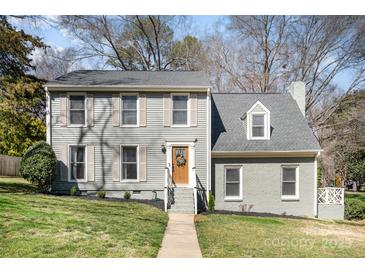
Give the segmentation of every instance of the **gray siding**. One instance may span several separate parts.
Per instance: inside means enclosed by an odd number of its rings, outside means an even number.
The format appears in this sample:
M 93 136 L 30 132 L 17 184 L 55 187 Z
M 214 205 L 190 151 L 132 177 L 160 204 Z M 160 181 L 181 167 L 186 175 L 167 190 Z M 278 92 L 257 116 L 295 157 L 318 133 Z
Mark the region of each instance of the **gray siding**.
M 112 93 L 107 93 L 94 93 L 94 126 L 89 128 L 81 128 L 61 127 L 59 123 L 60 105 L 60 93 L 51 93 L 52 121 L 52 134 L 51 138 L 53 147 L 57 156 L 60 157 L 60 149 L 62 144 L 86 144 L 95 146 L 95 182 L 78 183 L 78 187 L 82 190 L 94 191 L 100 189 L 123 192 L 133 190 L 162 191 L 164 187 L 164 178 L 166 162 L 166 155 L 161 152 L 161 144 L 162 146 L 167 138 L 170 141 L 183 141 L 187 140 L 192 141 L 197 138 L 195 159 L 197 175 L 205 188 L 206 186 L 207 133 L 206 94 L 198 94 L 198 126 L 186 128 L 164 127 L 163 122 L 163 94 L 150 93 L 146 93 L 147 113 L 147 127 L 131 128 L 113 127 L 112 122 Z M 142 183 L 124 183 L 112 181 L 112 146 L 121 144 L 142 144 L 147 146 L 147 181 Z M 61 182 L 56 181 L 53 186 L 54 191 L 67 191 L 73 183 Z M 142 193 L 142 197 L 150 197 L 151 195 Z
M 283 214 L 290 215 L 314 217 L 314 158 L 241 158 L 239 159 L 212 159 L 212 180 L 213 192 L 215 195 L 215 209 L 220 210 L 242 211 L 243 206 L 246 211 L 265 213 Z M 243 199 L 240 201 L 225 201 L 224 166 L 231 164 L 243 164 L 243 180 L 242 187 Z M 282 164 L 299 164 L 299 200 L 291 201 L 281 201 L 281 168 Z

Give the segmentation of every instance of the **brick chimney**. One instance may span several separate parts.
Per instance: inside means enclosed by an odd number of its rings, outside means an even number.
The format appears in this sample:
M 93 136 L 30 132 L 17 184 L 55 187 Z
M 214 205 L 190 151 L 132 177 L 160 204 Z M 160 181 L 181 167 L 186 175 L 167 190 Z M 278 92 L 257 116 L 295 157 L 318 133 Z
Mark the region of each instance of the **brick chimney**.
M 301 81 L 295 81 L 297 82 L 292 82 L 288 88 L 288 92 L 290 93 L 293 98 L 297 103 L 301 112 L 305 118 L 305 102 L 306 104 L 305 95 L 305 83 Z

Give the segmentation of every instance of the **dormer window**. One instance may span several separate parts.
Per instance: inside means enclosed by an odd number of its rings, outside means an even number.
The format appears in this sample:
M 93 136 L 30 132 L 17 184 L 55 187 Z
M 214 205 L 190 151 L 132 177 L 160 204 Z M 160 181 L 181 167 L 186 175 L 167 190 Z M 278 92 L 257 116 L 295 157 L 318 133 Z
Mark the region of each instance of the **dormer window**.
M 264 138 L 265 136 L 265 114 L 252 114 L 252 137 L 254 138 L 258 137 L 260 138 Z
M 270 112 L 261 102 L 257 101 L 250 109 L 247 113 L 247 139 L 250 140 L 269 140 L 270 138 Z

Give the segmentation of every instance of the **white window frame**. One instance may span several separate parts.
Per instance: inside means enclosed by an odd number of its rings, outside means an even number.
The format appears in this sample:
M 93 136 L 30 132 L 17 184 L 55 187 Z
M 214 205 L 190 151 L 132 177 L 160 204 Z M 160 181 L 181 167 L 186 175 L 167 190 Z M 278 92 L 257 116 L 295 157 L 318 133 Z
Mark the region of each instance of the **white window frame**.
M 87 145 L 73 144 L 69 144 L 68 147 L 68 181 L 71 182 L 87 182 L 88 166 L 88 161 L 87 163 L 88 158 L 87 155 Z M 85 161 L 85 178 L 83 179 L 71 179 L 71 147 L 84 147 L 85 151 L 84 153 Z
M 120 146 L 120 163 L 119 167 L 120 171 L 120 182 L 125 183 L 138 183 L 139 181 L 139 145 L 137 144 L 123 144 L 121 145 Z M 137 175 L 137 179 L 123 179 L 122 164 L 123 166 L 123 147 L 136 147 L 136 153 Z
M 87 93 L 85 92 L 68 92 L 67 95 L 67 126 L 70 127 L 86 127 L 87 125 Z M 84 124 L 71 124 L 71 109 L 70 96 L 84 96 Z
M 270 140 L 270 111 L 259 101 L 257 101 L 250 109 L 247 113 L 247 139 L 250 140 Z M 264 136 L 262 137 L 255 137 L 252 135 L 253 121 L 253 115 L 264 115 Z M 258 106 L 259 106 L 264 110 L 262 111 L 254 111 L 254 109 Z
M 281 165 L 281 169 L 280 184 L 280 188 L 281 198 L 283 201 L 298 200 L 299 200 L 299 165 L 297 164 L 293 164 L 291 165 Z M 283 169 L 286 168 L 293 168 L 296 170 L 295 175 L 296 173 L 295 190 L 295 195 L 284 195 L 282 194 L 283 182 Z
M 232 164 L 228 165 L 224 165 L 224 200 L 227 201 L 242 201 L 243 199 L 243 165 L 241 164 Z M 239 174 L 240 178 L 239 179 L 239 196 L 226 196 L 226 183 L 227 185 L 226 179 L 226 175 L 227 169 L 239 169 Z
M 170 113 L 171 127 L 190 127 L 190 100 L 190 93 L 171 93 L 170 97 L 171 101 L 171 108 Z M 173 98 L 176 96 L 186 96 L 188 97 L 187 104 L 187 124 L 184 125 L 180 124 L 174 124 L 173 121 L 173 110 L 174 112 L 173 103 Z
M 139 118 L 140 106 L 139 93 L 120 93 L 120 127 L 140 127 L 140 116 Z M 137 98 L 137 103 L 136 101 L 137 108 L 136 113 L 137 111 L 137 122 L 135 125 L 131 125 L 123 124 L 123 101 L 122 97 L 124 96 L 136 96 Z

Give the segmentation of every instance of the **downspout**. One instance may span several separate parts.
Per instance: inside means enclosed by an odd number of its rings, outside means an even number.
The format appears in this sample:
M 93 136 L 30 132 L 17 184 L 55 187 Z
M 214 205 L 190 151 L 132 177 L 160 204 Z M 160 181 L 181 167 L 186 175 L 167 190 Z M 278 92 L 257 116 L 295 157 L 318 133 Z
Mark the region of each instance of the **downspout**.
M 319 151 L 315 156 L 314 161 L 314 217 L 318 217 L 318 203 L 317 182 L 318 178 L 317 177 L 317 158 L 319 157 L 320 153 Z
M 208 204 L 209 204 L 209 193 L 211 189 L 211 90 L 209 87 L 207 90 L 207 189 L 206 196 Z
M 50 94 L 47 87 L 45 87 L 46 95 L 46 142 L 50 145 L 52 145 L 51 140 L 51 105 Z

